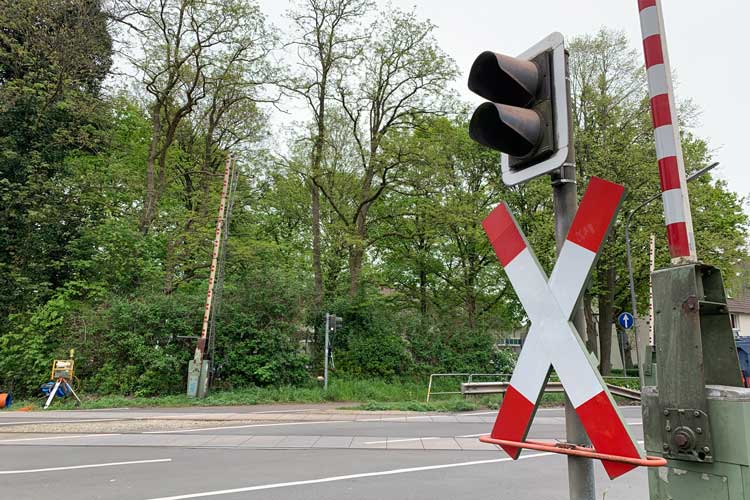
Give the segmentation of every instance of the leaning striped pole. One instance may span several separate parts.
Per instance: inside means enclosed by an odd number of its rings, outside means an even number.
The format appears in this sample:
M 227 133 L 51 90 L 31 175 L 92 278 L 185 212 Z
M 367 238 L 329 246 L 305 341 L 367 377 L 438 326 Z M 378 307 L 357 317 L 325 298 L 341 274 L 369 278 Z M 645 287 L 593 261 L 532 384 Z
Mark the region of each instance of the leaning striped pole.
M 195 352 L 194 357 L 197 361 L 202 361 L 204 357 L 206 349 L 207 337 L 212 304 L 214 287 L 216 276 L 217 264 L 220 248 L 226 201 L 227 197 L 232 160 L 231 156 L 227 156 L 225 164 L 225 168 L 218 214 L 216 225 L 211 264 L 210 269 L 207 294 L 202 325 L 201 335 L 198 341 Z
M 674 95 L 661 4 L 661 0 L 638 0 L 642 35 L 656 148 L 669 249 L 673 264 L 697 262 L 697 258 L 683 156 L 679 136 L 679 125 L 677 119 Z

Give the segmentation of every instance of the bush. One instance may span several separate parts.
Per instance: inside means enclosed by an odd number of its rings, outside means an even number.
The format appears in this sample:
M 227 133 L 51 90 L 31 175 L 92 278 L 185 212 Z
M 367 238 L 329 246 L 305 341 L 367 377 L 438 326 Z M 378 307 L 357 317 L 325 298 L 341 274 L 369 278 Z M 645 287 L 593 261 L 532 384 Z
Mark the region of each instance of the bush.
M 291 278 L 278 271 L 261 270 L 248 276 L 241 282 L 232 284 L 224 291 L 224 303 L 217 325 L 215 362 L 220 385 L 232 387 L 263 386 L 289 384 L 299 384 L 309 379 L 306 356 L 302 353 L 296 340 L 301 313 L 300 308 L 299 289 L 287 286 Z
M 363 293 L 352 301 L 340 301 L 332 307 L 336 315 L 343 317 L 343 328 L 337 330 L 330 340 L 335 358 L 336 368 L 348 375 L 361 376 L 370 376 L 390 378 L 412 372 L 413 364 L 407 348 L 407 344 L 398 329 L 398 324 L 386 301 L 375 293 L 369 296 Z M 324 341 L 320 338 L 321 346 Z

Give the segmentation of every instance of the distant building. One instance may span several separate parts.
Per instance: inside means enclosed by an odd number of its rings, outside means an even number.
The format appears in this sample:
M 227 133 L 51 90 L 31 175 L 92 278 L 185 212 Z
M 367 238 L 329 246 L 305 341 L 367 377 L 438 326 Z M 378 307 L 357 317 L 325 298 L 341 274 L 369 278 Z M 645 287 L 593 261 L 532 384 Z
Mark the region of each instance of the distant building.
M 727 303 L 730 316 L 730 321 L 734 334 L 738 336 L 750 336 L 750 294 L 744 294 L 740 297 L 727 299 Z
M 523 345 L 523 339 L 519 337 L 508 337 L 499 339 L 494 346 L 499 349 L 508 349 L 518 354 L 519 354 Z

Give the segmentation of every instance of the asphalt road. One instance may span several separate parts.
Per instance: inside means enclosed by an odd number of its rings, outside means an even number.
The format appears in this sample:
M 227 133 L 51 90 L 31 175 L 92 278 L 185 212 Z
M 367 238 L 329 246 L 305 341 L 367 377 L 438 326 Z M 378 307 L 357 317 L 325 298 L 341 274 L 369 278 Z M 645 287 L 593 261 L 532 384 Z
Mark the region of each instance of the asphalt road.
M 17 500 L 54 498 L 138 500 L 219 499 L 432 499 L 513 500 L 568 499 L 566 461 L 562 456 L 531 452 L 514 462 L 495 447 L 477 442 L 476 435 L 489 432 L 495 412 L 475 412 L 456 414 L 356 414 L 332 411 L 318 406 L 195 409 L 121 410 L 94 412 L 0 413 L 0 498 Z M 645 470 L 636 470 L 611 482 L 597 463 L 597 498 L 629 500 L 648 498 Z M 553 439 L 565 436 L 562 409 L 543 410 L 538 413 L 529 437 Z M 635 438 L 641 439 L 640 411 L 638 407 L 622 409 Z M 127 424 L 139 424 L 133 429 L 143 429 L 143 419 L 155 419 L 153 429 L 128 431 Z M 163 429 L 161 425 L 176 419 L 188 427 Z M 26 426 L 28 422 L 50 422 L 31 433 Z M 69 421 L 77 421 L 75 433 L 59 431 Z M 106 432 L 117 424 L 118 432 Z

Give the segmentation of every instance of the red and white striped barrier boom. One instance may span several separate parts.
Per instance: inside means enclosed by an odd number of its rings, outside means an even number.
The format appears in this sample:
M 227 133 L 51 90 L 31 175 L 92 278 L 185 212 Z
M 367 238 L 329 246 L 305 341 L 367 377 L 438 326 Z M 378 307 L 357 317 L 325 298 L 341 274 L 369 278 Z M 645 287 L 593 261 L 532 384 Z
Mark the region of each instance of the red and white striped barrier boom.
M 677 119 L 674 95 L 661 6 L 661 0 L 638 0 L 641 27 L 656 147 L 669 249 L 673 263 L 697 262 L 695 243 L 682 150 L 679 137 L 679 125 Z

